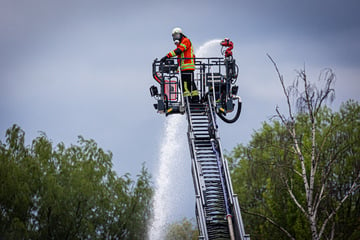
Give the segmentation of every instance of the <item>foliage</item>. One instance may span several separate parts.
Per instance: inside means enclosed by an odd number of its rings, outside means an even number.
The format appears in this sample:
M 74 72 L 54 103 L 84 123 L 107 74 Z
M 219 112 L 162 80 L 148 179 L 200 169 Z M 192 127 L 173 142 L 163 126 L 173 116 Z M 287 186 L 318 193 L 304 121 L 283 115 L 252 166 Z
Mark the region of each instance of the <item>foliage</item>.
M 198 239 L 199 234 L 197 229 L 191 221 L 185 218 L 182 221 L 176 222 L 169 225 L 167 231 L 166 235 L 166 239 L 171 240 L 193 240 Z
M 35 139 L 30 146 L 25 146 L 25 132 L 15 125 L 7 130 L 5 143 L 0 142 L 0 232 L 0 238 L 9 239 L 145 239 L 146 222 L 149 218 L 152 189 L 150 185 L 150 176 L 144 166 L 136 181 L 131 180 L 129 176 L 118 177 L 112 170 L 112 154 L 104 152 L 93 140 L 89 140 L 79 137 L 78 145 L 72 145 L 67 148 L 61 143 L 54 147 L 51 141 L 43 134 Z

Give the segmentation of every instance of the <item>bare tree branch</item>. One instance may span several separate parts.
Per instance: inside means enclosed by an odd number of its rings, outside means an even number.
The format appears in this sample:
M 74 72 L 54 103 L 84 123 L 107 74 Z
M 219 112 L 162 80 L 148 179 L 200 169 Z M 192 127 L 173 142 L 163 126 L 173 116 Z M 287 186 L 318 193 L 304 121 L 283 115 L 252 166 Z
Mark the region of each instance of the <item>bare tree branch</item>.
M 292 113 L 292 111 L 290 101 L 289 92 L 287 91 L 286 90 L 283 78 L 283 76 L 281 75 L 276 63 L 275 62 L 269 54 L 267 54 L 268 58 L 270 59 L 274 66 L 278 75 L 280 81 L 283 89 L 284 94 L 285 94 L 288 106 L 289 115 L 292 121 L 294 120 Z
M 315 105 L 316 109 L 315 108 L 316 113 L 318 112 L 322 105 L 322 103 L 330 97 L 330 99 L 331 103 L 334 99 L 335 95 L 335 91 L 332 87 L 333 84 L 335 80 L 335 75 L 332 71 L 331 69 L 324 69 L 320 75 L 319 77 L 319 81 L 324 80 L 325 80 L 326 83 L 324 89 L 321 89 L 320 92 L 318 90 L 317 97 L 317 101 Z M 321 76 L 324 75 L 323 79 L 321 79 Z

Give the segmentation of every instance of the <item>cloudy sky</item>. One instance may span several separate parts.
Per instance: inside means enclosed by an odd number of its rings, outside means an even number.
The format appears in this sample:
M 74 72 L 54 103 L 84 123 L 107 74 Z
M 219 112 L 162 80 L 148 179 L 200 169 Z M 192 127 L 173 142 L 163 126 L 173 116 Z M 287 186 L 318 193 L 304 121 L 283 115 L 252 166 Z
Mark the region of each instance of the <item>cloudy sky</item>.
M 336 111 L 342 102 L 350 98 L 359 100 L 360 84 L 360 3 L 355 0 L 313 0 L 295 1 L 289 0 L 255 1 L 251 0 L 223 1 L 138 1 L 95 1 L 0 0 L 0 139 L 4 141 L 5 131 L 16 122 L 25 132 L 28 143 L 42 131 L 56 144 L 63 141 L 66 145 L 76 144 L 78 134 L 93 139 L 104 149 L 113 152 L 114 168 L 120 176 L 128 172 L 135 177 L 144 161 L 152 174 L 157 174 L 159 151 L 166 117 L 156 113 L 151 105 L 155 102 L 149 95 L 149 86 L 155 83 L 151 76 L 151 64 L 154 59 L 161 57 L 174 48 L 171 37 L 172 27 L 180 26 L 193 43 L 196 50 L 212 39 L 230 38 L 235 44 L 234 55 L 240 68 L 239 93 L 243 100 L 243 112 L 238 122 L 232 125 L 219 124 L 223 147 L 229 151 L 239 143 L 247 143 L 252 133 L 274 114 L 276 105 L 286 110 L 280 84 L 273 66 L 265 54 L 270 54 L 277 63 L 280 70 L 289 84 L 296 78 L 296 70 L 305 67 L 310 80 L 316 81 L 322 68 L 332 68 L 336 75 L 336 98 L 331 107 Z M 190 174 L 184 177 L 191 194 L 190 155 L 184 162 Z M 220 47 L 211 50 L 219 57 Z M 192 195 L 190 201 L 183 206 L 193 206 Z M 188 151 L 186 144 L 183 151 Z

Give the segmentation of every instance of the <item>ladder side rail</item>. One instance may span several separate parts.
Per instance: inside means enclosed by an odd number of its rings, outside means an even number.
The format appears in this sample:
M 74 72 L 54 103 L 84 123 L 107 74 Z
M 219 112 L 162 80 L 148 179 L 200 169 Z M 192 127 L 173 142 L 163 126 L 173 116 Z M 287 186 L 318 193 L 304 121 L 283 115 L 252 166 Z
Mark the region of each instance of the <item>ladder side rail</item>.
M 200 199 L 199 197 L 196 197 L 196 209 L 198 214 L 197 215 L 197 219 L 199 231 L 199 239 L 209 240 L 208 239 L 208 233 L 206 224 L 205 213 L 203 208 L 203 204 Z
M 222 161 L 223 168 L 227 191 L 229 194 L 229 199 L 231 203 L 232 207 L 232 214 L 236 216 L 234 216 L 235 222 L 235 228 L 238 230 L 234 232 L 237 235 L 241 235 L 237 237 L 239 237 L 243 240 L 246 239 L 243 237 L 247 236 L 245 233 L 240 209 L 238 200 L 237 195 L 234 194 L 230 175 L 228 165 L 224 158 L 223 157 L 222 147 L 219 135 L 218 134 L 218 128 L 215 124 L 214 127 L 216 126 L 215 130 L 215 134 L 218 141 L 217 141 L 219 145 L 220 157 Z M 215 113 L 213 108 L 210 108 L 209 111 L 212 121 L 215 121 Z M 209 101 L 211 101 L 210 99 L 209 97 Z M 251 238 L 246 238 L 249 239 Z
M 196 156 L 194 159 L 192 156 L 192 169 L 193 179 L 196 195 L 196 204 L 197 218 L 200 235 L 204 237 L 204 239 L 208 239 L 206 223 L 206 218 L 205 213 L 203 207 L 205 205 L 205 201 L 204 197 L 203 188 L 205 188 L 205 186 L 204 182 L 201 178 L 201 173 L 200 175 L 199 167 L 196 160 Z
M 216 122 L 215 112 L 214 110 L 214 106 L 211 100 L 212 100 L 210 96 L 209 96 L 207 100 L 208 100 L 208 115 L 210 123 L 209 125 L 212 124 L 214 128 L 215 132 L 215 136 L 218 140 L 219 137 L 217 133 L 218 126 Z
M 223 163 L 223 167 L 224 175 L 228 191 L 230 196 L 231 196 L 229 200 L 230 200 L 232 207 L 232 213 L 234 216 L 235 222 L 234 224 L 236 229 L 237 229 L 236 233 L 240 235 L 239 237 L 243 240 L 245 235 L 244 227 L 241 214 L 240 206 L 238 200 L 238 198 L 236 194 L 234 194 L 230 174 L 227 161 L 223 158 L 222 148 L 221 146 L 220 148 L 221 153 L 221 158 Z M 220 147 L 221 145 L 220 140 L 219 142 Z
M 199 167 L 195 150 L 193 124 L 191 118 L 190 104 L 187 101 L 186 106 L 186 110 L 188 122 L 188 140 L 190 151 L 192 163 L 192 167 L 193 181 L 195 189 L 196 195 L 196 210 L 197 216 L 198 226 L 200 233 L 199 239 L 208 240 L 208 233 L 206 221 L 205 210 L 204 212 L 205 201 L 204 190 L 206 190 L 205 182 L 202 178 L 201 167 Z
M 226 180 L 227 189 L 230 195 L 232 196 L 234 195 L 233 190 L 231 179 L 230 173 L 228 167 L 227 161 L 224 159 L 223 155 L 222 146 L 220 141 L 218 141 L 219 147 L 219 152 L 223 167 L 224 175 L 224 176 Z M 231 198 L 231 202 L 233 205 L 233 202 Z
M 204 190 L 206 190 L 206 186 L 204 181 L 202 177 L 202 171 L 198 164 L 198 162 L 197 157 L 195 153 L 194 139 L 193 134 L 192 132 L 188 132 L 188 137 L 190 152 L 191 156 L 192 164 L 193 175 L 194 175 L 194 173 L 196 178 L 193 177 L 195 189 L 196 194 L 198 194 L 202 197 L 201 198 L 202 203 L 205 203 L 205 199 L 203 193 Z
M 232 207 L 232 214 L 234 215 L 234 219 L 236 220 L 234 224 L 236 229 L 237 229 L 236 234 L 239 234 L 241 239 L 243 240 L 245 235 L 245 233 L 242 219 L 241 215 L 241 211 L 240 209 L 238 200 L 237 195 L 234 194 L 232 185 L 231 178 L 227 162 L 224 158 L 222 149 L 221 141 L 218 141 L 219 146 L 219 150 L 221 157 L 223 168 L 225 181 L 226 183 L 227 190 L 230 196 L 229 199 L 231 203 Z
M 201 180 L 194 176 L 193 177 L 194 181 L 196 181 L 197 187 L 196 187 L 199 192 L 196 195 L 196 211 L 198 226 L 200 232 L 200 236 L 204 237 L 204 239 L 208 239 L 208 232 L 206 222 L 206 218 L 204 210 L 205 201 L 204 200 L 203 191 L 200 190 L 201 187 L 199 181 Z M 196 168 L 196 164 L 195 161 L 192 161 L 193 167 L 193 169 Z
M 218 166 L 220 177 L 221 186 L 223 187 L 223 194 L 225 202 L 226 210 L 227 215 L 231 214 L 230 209 L 230 207 L 228 201 L 230 199 L 230 195 L 229 192 L 225 188 L 226 181 L 224 184 L 224 177 L 222 177 L 223 173 L 223 167 L 219 150 L 215 148 L 218 147 L 218 148 L 220 147 L 215 145 L 220 143 L 218 142 L 220 141 L 213 139 L 212 138 L 212 143 L 213 151 L 215 152 L 218 165 Z
M 238 198 L 236 194 L 234 194 L 233 189 L 232 183 L 227 161 L 224 159 L 223 154 L 223 149 L 221 145 L 221 141 L 219 139 L 218 143 L 219 145 L 219 149 L 223 166 L 224 175 L 226 184 L 227 190 L 230 196 L 229 199 L 231 203 L 232 207 L 232 214 L 235 215 L 234 218 L 236 220 L 234 224 L 237 229 L 236 234 L 240 234 L 240 238 L 243 240 L 245 239 L 245 232 L 242 218 L 241 213 L 240 206 L 238 200 Z M 246 238 L 249 239 L 251 238 Z
M 224 172 L 226 167 L 224 166 L 223 155 L 221 148 L 222 148 L 220 138 L 218 132 L 218 127 L 216 121 L 214 109 L 210 104 L 211 101 L 209 96 L 208 102 L 209 100 L 209 105 L 208 114 L 209 120 L 213 126 L 215 138 L 212 143 L 213 149 L 216 154 L 217 158 L 220 177 L 221 183 L 223 190 L 226 212 L 226 219 L 228 220 L 230 236 L 231 239 L 238 239 L 239 231 L 238 221 L 235 219 L 235 227 L 232 221 L 234 213 L 233 208 L 234 203 L 232 199 L 232 192 L 229 191 L 228 180 Z M 216 150 L 215 143 L 218 145 Z
M 233 204 L 234 210 L 234 212 L 236 212 L 235 216 L 236 226 L 237 227 L 240 234 L 240 236 L 241 240 L 250 240 L 250 236 L 249 235 L 245 233 L 244 224 L 242 218 L 241 211 L 239 205 L 238 197 L 235 193 L 235 195 L 233 195 L 234 205 Z
M 188 131 L 192 130 L 190 131 L 192 132 L 194 128 L 193 129 L 193 124 L 191 120 L 191 117 L 190 104 L 188 101 L 188 98 L 186 98 L 185 102 L 187 117 L 189 130 Z

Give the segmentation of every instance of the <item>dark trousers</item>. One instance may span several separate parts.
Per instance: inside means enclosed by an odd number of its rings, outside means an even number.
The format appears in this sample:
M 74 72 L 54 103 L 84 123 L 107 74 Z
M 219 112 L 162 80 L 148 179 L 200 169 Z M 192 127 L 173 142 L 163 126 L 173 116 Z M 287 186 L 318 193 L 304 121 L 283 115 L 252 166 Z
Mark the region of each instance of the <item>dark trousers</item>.
M 194 78 L 194 71 L 182 71 L 181 74 L 181 78 L 182 82 L 183 92 L 187 92 L 192 93 L 192 92 L 197 90 L 196 83 L 195 85 Z

